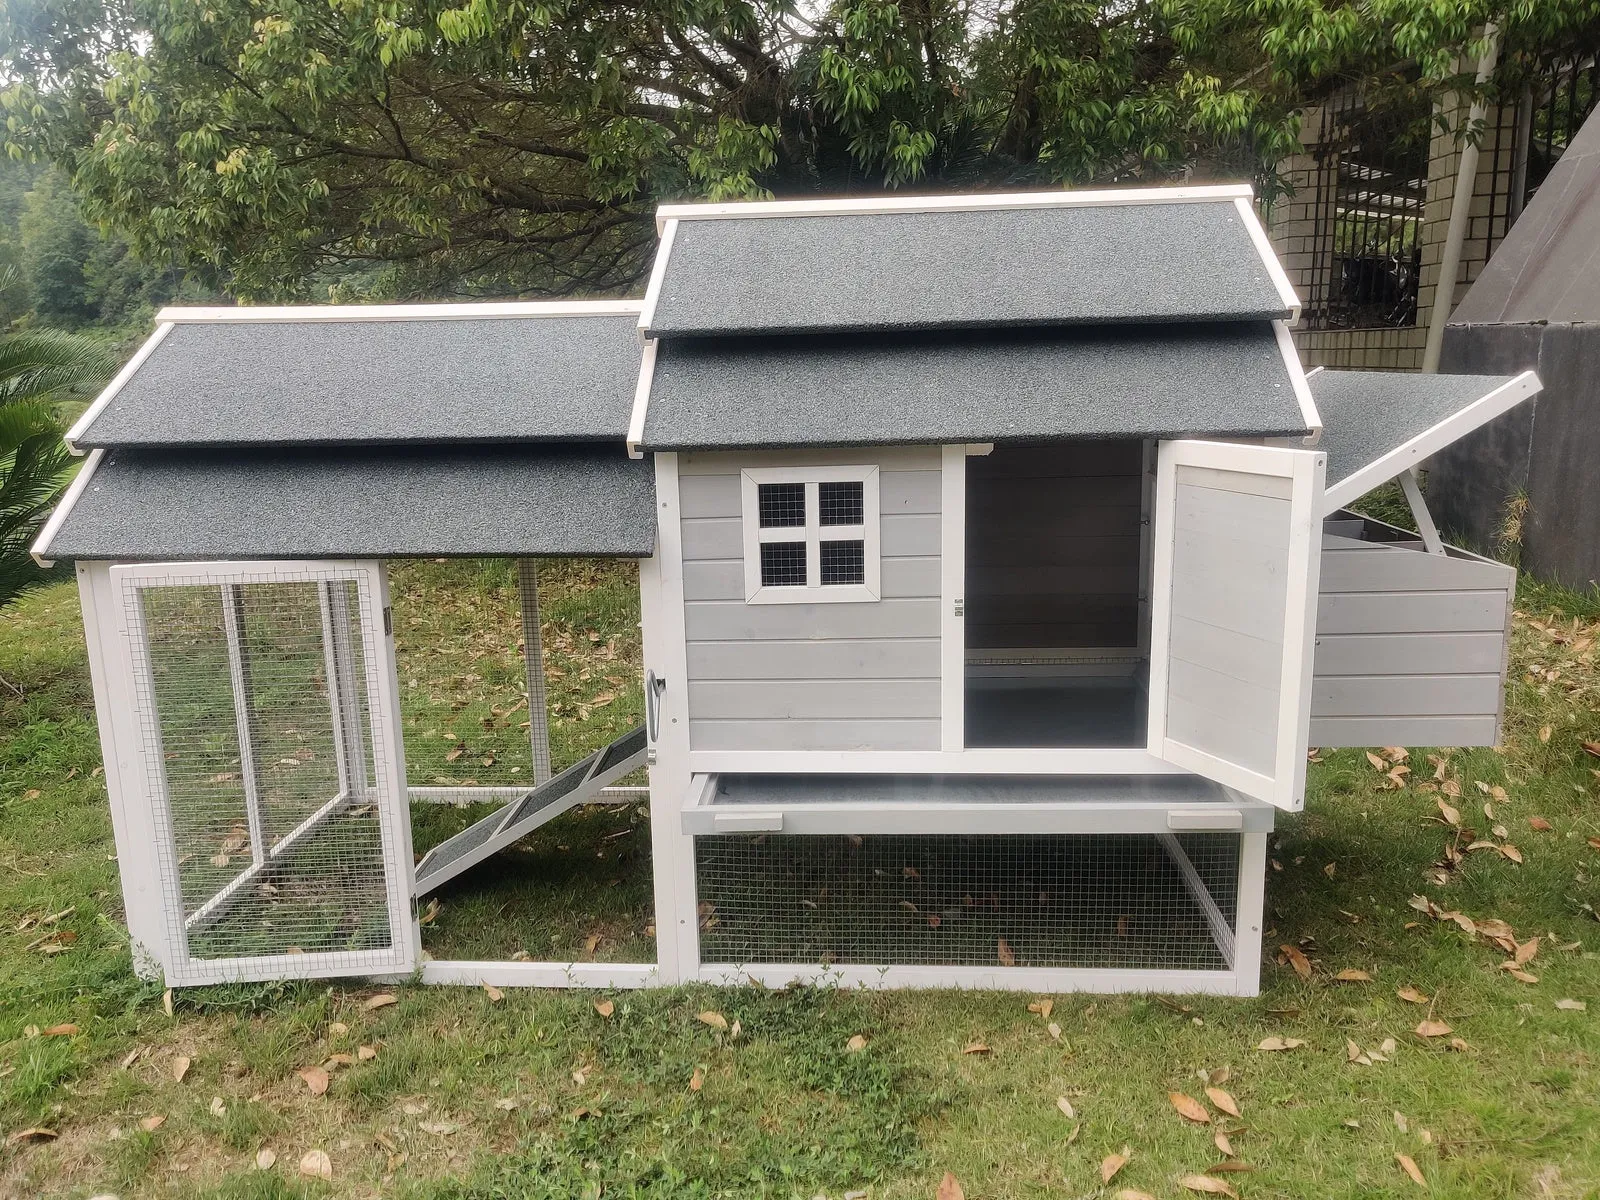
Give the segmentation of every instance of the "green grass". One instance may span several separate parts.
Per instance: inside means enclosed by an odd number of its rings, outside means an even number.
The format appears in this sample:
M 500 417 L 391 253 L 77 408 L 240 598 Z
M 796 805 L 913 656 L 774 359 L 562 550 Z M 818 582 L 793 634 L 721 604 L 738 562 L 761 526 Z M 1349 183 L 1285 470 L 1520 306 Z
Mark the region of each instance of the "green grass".
M 973 1199 L 1111 1196 L 1122 1186 L 1176 1198 L 1181 1176 L 1218 1160 L 1209 1131 L 1178 1118 L 1166 1093 L 1205 1094 L 1200 1072 L 1224 1068 L 1244 1114 L 1232 1144 L 1257 1171 L 1228 1177 L 1243 1197 L 1572 1197 L 1600 1195 L 1600 887 L 1600 779 L 1584 741 L 1600 741 L 1600 604 L 1527 582 L 1520 597 L 1505 746 L 1449 753 L 1440 783 L 1424 749 L 1411 747 L 1404 787 L 1393 787 L 1359 750 L 1325 753 L 1312 769 L 1307 812 L 1280 821 L 1269 884 L 1264 995 L 1254 1000 L 1057 996 L 1048 1023 L 1023 995 L 678 989 L 613 995 L 609 1018 L 596 1011 L 597 994 L 398 987 L 399 1004 L 367 1011 L 373 986 L 315 983 L 204 989 L 178 995 L 173 1017 L 131 972 L 74 588 L 47 587 L 0 618 L 0 1135 L 42 1126 L 59 1137 L 0 1146 L 0 1196 L 240 1197 L 811 1197 L 864 1189 L 873 1200 L 927 1200 L 948 1169 Z M 395 571 L 401 686 L 410 770 L 424 780 L 518 782 L 528 774 L 513 580 L 503 569 L 423 562 Z M 598 959 L 648 953 L 648 821 L 638 805 L 578 811 L 443 894 L 424 936 L 433 953 L 548 954 L 598 937 Z M 630 571 L 573 563 L 541 575 L 558 766 L 638 721 L 636 600 Z M 1433 920 L 1407 903 L 1418 893 L 1480 921 L 1497 918 L 1542 941 L 1526 985 L 1498 969 L 1505 956 L 1451 921 Z M 419 805 L 414 814 L 419 849 L 466 823 L 474 811 Z M 1429 1011 L 1396 997 L 1405 985 L 1422 989 L 1453 1034 L 1425 1041 L 1411 1031 Z M 332 1183 L 301 1179 L 295 1164 L 314 1147 L 333 1161 Z M 1126 1144 L 1134 1155 L 1110 1188 L 1099 1187 L 1099 1162 Z M 1280 943 L 1301 947 L 1314 971 L 1308 981 L 1272 958 Z M 295 1072 L 334 1061 L 330 1091 L 314 1098 Z M 1396 1040 L 1389 1063 L 1348 1063 L 1347 1039 L 1370 1051 Z M 1413 1156 L 1430 1183 L 1426 1194 L 1402 1175 L 1395 1154 Z M 1516 845 L 1524 862 L 1466 845 L 1479 839 Z M 1292 1052 L 1254 1050 L 1269 1034 L 1305 1041 Z M 736 1039 L 698 1019 L 708 1009 L 741 1026 Z M 1468 835 L 1439 821 L 1441 797 L 1458 810 Z M 1344 967 L 1369 971 L 1373 982 L 1334 982 Z M 181 1084 L 171 1070 L 178 1055 L 193 1060 Z M 1562 998 L 1587 1001 L 1589 1012 L 1557 1010 Z M 29 1035 L 68 1022 L 77 1034 Z

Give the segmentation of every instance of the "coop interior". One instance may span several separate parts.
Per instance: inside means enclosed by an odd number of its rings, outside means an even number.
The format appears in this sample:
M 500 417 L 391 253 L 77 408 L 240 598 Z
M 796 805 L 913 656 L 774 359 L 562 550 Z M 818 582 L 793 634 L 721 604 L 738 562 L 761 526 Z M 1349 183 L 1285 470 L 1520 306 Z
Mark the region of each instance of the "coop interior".
M 1137 747 L 1145 745 L 1148 690 L 1149 607 L 1145 599 L 1151 558 L 1149 519 L 1154 447 L 1142 440 L 1122 439 L 1004 447 L 967 459 L 965 620 L 965 731 L 969 747 Z
M 537 568 L 538 617 L 531 631 L 523 622 L 528 568 L 510 560 L 392 561 L 388 565 L 400 717 L 423 954 L 434 959 L 649 962 L 655 958 L 640 688 L 637 569 L 630 561 L 552 560 Z M 291 954 L 355 954 L 395 945 L 405 934 L 390 895 L 402 829 L 380 801 L 386 789 L 371 716 L 381 615 L 360 611 L 362 592 L 353 584 L 285 581 L 230 585 L 211 583 L 142 589 L 138 598 L 151 684 L 149 737 L 159 740 L 172 842 L 188 956 L 200 960 Z M 531 688 L 525 656 L 531 634 L 544 662 L 544 695 Z M 536 751 L 535 712 L 546 713 L 548 758 Z

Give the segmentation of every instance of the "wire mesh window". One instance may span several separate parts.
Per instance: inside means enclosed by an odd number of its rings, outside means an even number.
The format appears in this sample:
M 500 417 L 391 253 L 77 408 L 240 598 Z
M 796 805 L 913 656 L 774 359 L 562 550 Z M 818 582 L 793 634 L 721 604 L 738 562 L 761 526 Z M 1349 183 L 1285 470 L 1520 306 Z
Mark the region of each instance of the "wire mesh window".
M 864 484 L 860 481 L 824 482 L 819 484 L 819 523 L 823 526 L 858 526 L 864 523 Z
M 1236 833 L 1206 833 L 1167 837 L 1151 835 L 888 835 L 884 836 L 716 835 L 695 840 L 701 960 L 714 964 L 1006 965 L 1073 968 L 1228 969 L 1236 917 L 1240 840 Z
M 759 523 L 761 528 L 802 527 L 806 524 L 805 505 L 805 485 L 800 483 L 759 484 Z
M 373 743 L 369 688 L 374 619 L 370 594 L 353 579 L 171 583 L 130 587 L 123 595 L 133 613 L 135 676 L 148 788 L 157 812 L 159 874 L 175 896 L 167 908 L 172 943 L 196 961 L 323 953 L 356 955 L 395 946 L 388 868 L 398 853 L 381 798 L 391 782 Z
M 1421 262 L 1421 239 L 1429 171 L 1431 109 L 1428 103 L 1401 92 L 1379 98 L 1353 89 L 1331 99 L 1325 107 L 1312 189 L 1316 200 L 1308 278 L 1301 281 L 1308 300 L 1307 326 L 1313 329 L 1403 327 L 1416 324 Z
M 820 565 L 821 581 L 822 585 L 857 584 L 863 583 L 865 578 L 865 560 L 864 543 L 858 540 L 850 541 L 824 541 L 820 543 Z
M 805 586 L 807 580 L 806 545 L 802 542 L 789 542 L 777 543 L 770 542 L 761 544 L 761 586 Z

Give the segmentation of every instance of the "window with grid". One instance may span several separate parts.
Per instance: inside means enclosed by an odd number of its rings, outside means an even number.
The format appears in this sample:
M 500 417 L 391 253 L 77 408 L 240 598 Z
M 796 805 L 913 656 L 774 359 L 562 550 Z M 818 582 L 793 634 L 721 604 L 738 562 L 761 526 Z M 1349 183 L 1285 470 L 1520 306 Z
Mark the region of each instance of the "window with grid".
M 878 502 L 878 470 L 874 465 L 748 469 L 742 476 L 746 595 L 751 603 L 871 601 L 879 599 Z

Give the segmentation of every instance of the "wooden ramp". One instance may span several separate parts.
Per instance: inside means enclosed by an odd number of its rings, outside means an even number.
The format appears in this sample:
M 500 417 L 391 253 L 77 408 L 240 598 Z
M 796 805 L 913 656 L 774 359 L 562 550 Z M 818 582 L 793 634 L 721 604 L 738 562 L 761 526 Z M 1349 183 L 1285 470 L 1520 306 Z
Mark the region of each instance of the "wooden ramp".
M 416 868 L 415 895 L 420 897 L 576 806 L 597 801 L 603 788 L 642 765 L 647 754 L 646 728 L 641 725 L 600 750 L 571 765 L 548 781 L 431 849 Z

